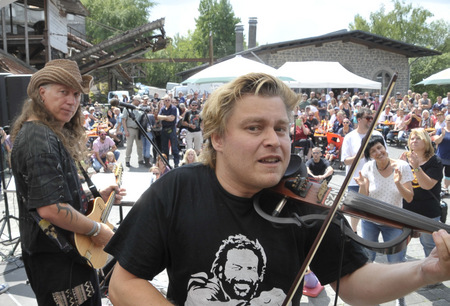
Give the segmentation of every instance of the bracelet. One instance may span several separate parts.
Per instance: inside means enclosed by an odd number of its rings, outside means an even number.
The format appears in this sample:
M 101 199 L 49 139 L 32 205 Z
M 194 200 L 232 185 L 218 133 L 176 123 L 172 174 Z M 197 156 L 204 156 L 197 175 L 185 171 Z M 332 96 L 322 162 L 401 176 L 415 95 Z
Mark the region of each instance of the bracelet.
M 93 224 L 93 228 L 85 235 L 88 236 L 89 236 L 89 237 L 94 235 L 98 230 L 98 223 L 94 221 Z
M 98 226 L 97 231 L 91 236 L 95 237 L 100 233 L 101 229 L 101 224 L 98 222 L 96 222 L 97 226 Z

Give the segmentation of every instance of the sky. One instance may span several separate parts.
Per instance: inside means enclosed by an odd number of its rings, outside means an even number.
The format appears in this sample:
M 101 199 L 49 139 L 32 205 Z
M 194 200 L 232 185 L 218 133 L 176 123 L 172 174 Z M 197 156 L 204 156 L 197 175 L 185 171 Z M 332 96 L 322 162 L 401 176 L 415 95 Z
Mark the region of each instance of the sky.
M 369 20 L 370 13 L 378 11 L 384 3 L 386 13 L 394 8 L 391 0 L 371 0 L 367 1 L 355 0 L 328 1 L 322 0 L 277 0 L 273 1 L 261 0 L 229 0 L 236 17 L 240 18 L 244 29 L 245 38 L 248 42 L 248 23 L 249 17 L 257 17 L 257 32 L 256 36 L 257 44 L 261 45 L 318 36 L 345 29 L 354 21 L 354 15 L 360 14 L 365 20 Z M 157 5 L 151 9 L 150 22 L 165 17 L 165 24 L 164 28 L 168 37 L 172 37 L 178 34 L 186 37 L 188 30 L 195 31 L 195 19 L 198 15 L 198 7 L 201 0 L 153 0 Z M 450 11 L 450 0 L 404 0 L 405 3 L 412 3 L 414 8 L 419 7 L 425 8 L 435 16 L 429 20 L 447 18 Z

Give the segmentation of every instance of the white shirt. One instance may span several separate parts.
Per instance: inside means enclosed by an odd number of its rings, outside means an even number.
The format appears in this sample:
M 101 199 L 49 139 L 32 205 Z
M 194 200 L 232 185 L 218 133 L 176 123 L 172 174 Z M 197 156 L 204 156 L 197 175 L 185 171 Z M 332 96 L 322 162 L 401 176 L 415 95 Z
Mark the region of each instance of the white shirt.
M 359 134 L 357 130 L 353 130 L 353 131 L 347 134 L 344 139 L 341 150 L 341 161 L 344 161 L 346 158 L 355 157 L 361 145 L 361 142 L 365 135 L 366 134 Z M 365 158 L 363 153 L 361 158 L 355 170 L 349 183 L 349 186 L 359 186 L 354 179 L 354 177 L 359 175 L 359 173 L 366 162 Z M 381 133 L 375 130 L 374 129 L 372 135 L 377 135 L 382 137 Z M 348 174 L 351 165 L 346 165 L 346 175 Z M 385 143 L 386 150 L 387 152 L 387 147 Z

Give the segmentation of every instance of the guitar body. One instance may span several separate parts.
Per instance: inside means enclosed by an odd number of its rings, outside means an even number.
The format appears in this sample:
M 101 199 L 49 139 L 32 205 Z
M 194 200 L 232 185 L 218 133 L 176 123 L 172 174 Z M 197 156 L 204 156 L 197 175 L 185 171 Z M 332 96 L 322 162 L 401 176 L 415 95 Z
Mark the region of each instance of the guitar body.
M 74 243 L 76 248 L 80 254 L 82 256 L 89 260 L 95 269 L 99 269 L 103 267 L 107 262 L 108 254 L 104 252 L 103 247 L 94 243 L 89 236 L 84 235 L 75 233 L 74 238 Z M 96 198 L 92 206 L 92 208 L 87 216 L 90 219 L 94 221 L 107 224 L 113 230 L 113 225 L 108 222 L 101 219 L 102 213 L 107 208 L 102 198 Z

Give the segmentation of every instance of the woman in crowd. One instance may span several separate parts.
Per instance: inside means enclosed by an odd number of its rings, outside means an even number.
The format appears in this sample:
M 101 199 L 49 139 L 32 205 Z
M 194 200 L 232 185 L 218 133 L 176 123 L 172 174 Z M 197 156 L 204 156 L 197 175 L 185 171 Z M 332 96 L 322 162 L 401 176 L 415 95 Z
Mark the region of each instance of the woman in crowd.
M 342 101 L 342 104 L 339 106 L 341 111 L 342 109 L 345 113 L 346 118 L 350 119 L 351 120 L 353 112 L 352 109 L 351 105 L 349 104 L 349 100 L 346 98 L 345 97 Z
M 352 131 L 354 129 L 352 129 L 350 120 L 348 118 L 344 118 L 343 123 L 343 127 L 338 130 L 338 134 L 342 136 L 343 137 Z
M 160 171 L 160 176 L 162 176 L 168 172 L 170 171 L 170 169 L 165 163 L 161 157 L 162 156 L 158 155 L 156 165 Z M 167 160 L 167 155 L 163 153 L 162 152 L 163 157 Z
M 440 202 L 440 198 L 441 182 L 443 174 L 443 167 L 440 159 L 435 154 L 431 139 L 428 133 L 423 128 L 411 129 L 408 141 L 409 151 L 402 154 L 401 159 L 407 161 L 413 170 L 414 176 L 413 186 L 414 194 L 413 200 L 409 202 L 404 200 L 403 204 L 403 208 L 433 219 L 439 220 L 441 215 Z M 420 241 L 424 249 L 425 256 L 428 256 L 435 245 L 431 234 L 422 233 L 420 236 Z
M 337 98 L 332 97 L 334 98 L 331 98 L 330 102 L 327 107 L 328 112 L 332 113 L 331 112 L 333 109 L 333 112 L 336 107 L 339 107 L 338 103 L 336 99 Z
M 306 123 L 306 116 L 302 115 L 303 116 L 299 116 L 295 123 L 291 128 L 290 133 L 292 135 L 293 141 L 294 146 L 303 148 L 306 158 L 308 161 L 311 157 L 311 151 L 312 145 L 311 141 L 308 137 L 311 133 L 311 131 Z
M 445 119 L 445 127 L 437 130 L 436 135 L 437 136 L 434 140 L 437 146 L 437 150 L 436 155 L 441 159 L 444 169 L 444 181 L 445 191 L 443 195 L 449 195 L 450 177 L 450 115 L 447 115 Z
M 432 127 L 433 127 L 430 115 L 428 110 L 423 110 L 422 115 L 421 127 L 426 129 Z
M 403 109 L 405 113 L 409 113 L 410 110 L 409 105 L 409 99 L 408 95 L 404 95 L 402 99 L 399 103 L 398 107 L 401 109 Z
M 198 157 L 194 149 L 190 148 L 191 149 L 187 149 L 184 155 L 183 159 L 181 163 L 181 165 L 185 165 L 198 162 Z
M 402 207 L 402 201 L 410 202 L 413 198 L 413 192 L 412 181 L 414 177 L 408 164 L 404 161 L 391 159 L 386 150 L 384 140 L 382 136 L 376 135 L 371 137 L 364 152 L 364 156 L 368 161 L 363 167 L 359 174 L 355 179 L 359 186 L 360 193 L 398 207 Z M 381 233 L 385 242 L 393 239 L 399 236 L 403 230 L 379 224 L 366 220 L 362 220 L 362 232 L 363 238 L 373 241 L 378 242 L 378 236 Z M 405 261 L 406 250 L 403 250 L 397 253 L 387 255 L 389 263 L 395 263 Z M 369 261 L 374 261 L 376 255 L 374 251 L 368 250 Z
M 107 116 L 108 124 L 109 128 L 113 128 L 115 126 L 116 122 L 117 121 L 113 112 L 113 109 L 108 109 L 107 112 Z

